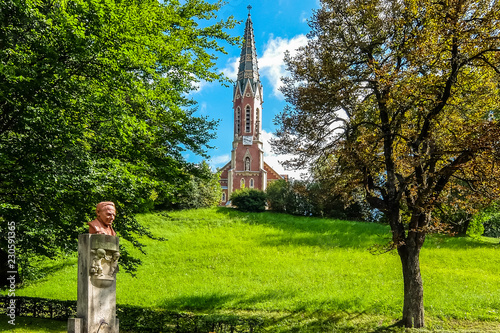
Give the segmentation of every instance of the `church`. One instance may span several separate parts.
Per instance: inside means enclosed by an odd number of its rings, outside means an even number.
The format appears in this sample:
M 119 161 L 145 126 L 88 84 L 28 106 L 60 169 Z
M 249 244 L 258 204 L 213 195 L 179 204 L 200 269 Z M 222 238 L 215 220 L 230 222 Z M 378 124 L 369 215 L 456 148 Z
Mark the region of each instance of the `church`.
M 261 133 L 262 129 L 261 121 L 262 117 L 263 89 L 259 76 L 255 41 L 251 17 L 249 12 L 245 27 L 244 36 L 244 43 L 242 47 L 237 78 L 233 91 L 233 100 L 234 132 L 231 155 L 231 161 L 221 168 L 220 182 L 223 192 L 220 205 L 226 205 L 230 199 L 231 193 L 242 188 L 253 188 L 265 191 L 269 183 L 286 177 L 280 175 L 265 162 L 263 157 L 264 153 Z

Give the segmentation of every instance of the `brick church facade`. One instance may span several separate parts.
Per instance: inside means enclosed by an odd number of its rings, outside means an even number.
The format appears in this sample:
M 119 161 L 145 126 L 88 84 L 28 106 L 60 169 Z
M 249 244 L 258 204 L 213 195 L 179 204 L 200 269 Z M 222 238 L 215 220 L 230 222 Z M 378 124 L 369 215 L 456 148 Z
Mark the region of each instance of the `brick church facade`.
M 231 155 L 231 160 L 221 170 L 220 182 L 223 192 L 221 205 L 227 204 L 233 191 L 243 188 L 253 188 L 265 191 L 270 182 L 284 178 L 271 168 L 264 160 L 263 144 L 261 135 L 262 127 L 261 122 L 262 116 L 263 88 L 259 77 L 256 51 L 252 20 L 249 12 L 244 33 L 244 44 L 242 48 L 239 65 L 237 80 L 233 90 L 233 101 L 234 131 Z

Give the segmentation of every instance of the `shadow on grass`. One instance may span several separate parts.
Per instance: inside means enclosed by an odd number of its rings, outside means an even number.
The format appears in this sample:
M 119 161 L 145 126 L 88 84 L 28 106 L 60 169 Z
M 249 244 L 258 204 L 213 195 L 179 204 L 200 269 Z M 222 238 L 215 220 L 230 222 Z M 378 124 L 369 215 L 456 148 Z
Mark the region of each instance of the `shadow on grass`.
M 363 322 L 358 322 L 358 317 L 363 315 L 356 314 L 352 315 L 346 314 L 305 313 L 300 312 L 283 314 L 274 317 L 272 313 L 265 313 L 262 318 L 264 320 L 265 332 L 296 333 L 315 333 L 330 332 L 342 333 L 347 332 L 372 333 L 395 332 L 404 332 L 404 330 L 393 328 L 390 326 L 381 326 L 372 320 Z M 16 320 L 15 332 L 24 333 L 62 333 L 67 332 L 67 322 L 48 319 L 43 319 L 28 317 L 17 317 Z M 12 332 L 13 326 L 7 323 L 8 316 L 0 315 L 0 331 Z M 259 313 L 248 312 L 247 316 L 255 317 Z M 235 316 L 240 316 L 236 312 Z M 135 330 L 134 333 L 139 333 Z
M 216 212 L 226 215 L 230 218 L 241 219 L 250 224 L 256 224 L 279 229 L 285 234 L 262 244 L 271 246 L 284 245 L 299 245 L 329 247 L 356 248 L 369 248 L 376 244 L 386 245 L 391 239 L 389 226 L 377 223 L 361 222 L 338 220 L 325 218 L 305 217 L 267 211 L 260 213 L 244 213 L 231 208 L 219 207 Z M 429 234 L 424 247 L 431 248 L 448 248 L 452 249 L 477 248 L 500 248 L 499 240 L 493 239 L 489 241 L 467 237 L 462 237 L 439 234 Z
M 238 295 L 229 294 L 221 295 L 213 293 L 212 294 L 200 295 L 189 295 L 171 299 L 166 299 L 160 303 L 159 307 L 166 310 L 173 310 L 196 311 L 211 310 L 224 308 L 227 303 L 234 299 Z
M 267 292 L 255 295 L 247 296 L 240 296 L 238 300 L 234 301 L 233 306 L 234 307 L 242 309 L 252 309 L 261 308 L 263 304 L 270 302 L 274 303 L 279 300 L 283 300 L 292 299 L 297 297 L 296 293 L 290 291 L 272 290 L 267 291 Z M 291 309 L 294 310 L 299 310 L 297 309 Z
M 275 301 L 278 299 L 286 299 L 295 297 L 295 294 L 289 292 L 275 291 L 271 291 L 257 295 L 247 296 L 240 294 L 223 294 L 223 295 L 214 293 L 203 295 L 188 295 L 171 299 L 166 299 L 160 303 L 159 307 L 166 310 L 202 311 L 218 310 L 231 308 L 242 309 L 254 309 L 259 307 L 259 305 L 270 301 Z
M 282 231 L 281 235 L 271 236 L 262 242 L 263 245 L 272 246 L 289 245 L 310 246 L 317 246 L 331 248 L 341 247 L 342 248 L 358 248 L 367 249 L 375 244 L 384 244 L 388 242 L 390 235 L 388 226 L 374 223 L 346 221 L 322 218 L 296 216 L 280 213 L 269 212 L 255 213 L 243 213 L 231 208 L 219 207 L 218 212 L 226 215 L 230 218 L 243 220 L 247 223 L 260 225 L 276 229 Z
M 404 329 L 396 327 L 393 325 L 385 323 L 387 319 L 381 321 L 372 317 L 361 314 L 335 313 L 323 313 L 319 312 L 309 313 L 298 312 L 276 319 L 271 325 L 275 328 L 286 326 L 284 329 L 278 331 L 285 333 L 291 332 L 298 333 L 335 332 L 337 333 L 358 332 L 370 333 L 397 332 L 404 332 Z
M 7 322 L 11 319 L 5 315 L 0 315 L 0 332 L 32 333 L 38 332 L 43 333 L 63 333 L 67 332 L 67 321 L 54 320 L 50 319 L 45 319 L 29 317 L 19 317 L 19 316 L 15 318 L 15 325 L 12 325 Z
M 436 248 L 459 249 L 468 249 L 487 248 L 498 249 L 500 248 L 500 244 L 498 243 L 499 239 L 490 239 L 488 241 L 481 239 L 477 239 L 466 236 L 452 236 L 440 234 L 434 234 L 427 238 L 426 242 L 423 246 L 430 248 Z
M 234 309 L 237 311 L 256 311 L 258 310 L 269 311 L 269 304 L 273 304 L 280 300 L 293 300 L 298 297 L 296 293 L 289 291 L 271 290 L 262 293 L 250 295 L 239 294 L 235 293 L 231 294 L 218 294 L 214 293 L 203 295 L 188 295 L 180 297 L 164 299 L 158 307 L 162 309 L 174 311 L 201 311 L 228 310 Z M 326 302 L 310 302 L 304 303 L 298 302 L 293 302 L 294 305 L 288 306 L 286 311 L 290 311 L 293 313 L 309 313 L 316 311 L 319 307 L 329 309 L 338 313 L 344 313 L 345 309 L 362 309 L 363 312 L 377 313 L 377 308 L 367 307 L 360 298 L 342 299 L 337 299 L 333 296 Z
M 30 270 L 26 277 L 24 282 L 20 285 L 19 289 L 26 287 L 33 283 L 38 283 L 48 281 L 51 277 L 53 275 L 69 266 L 78 266 L 78 259 L 72 257 L 62 260 L 47 260 L 47 263 L 41 265 L 37 267 L 30 268 Z

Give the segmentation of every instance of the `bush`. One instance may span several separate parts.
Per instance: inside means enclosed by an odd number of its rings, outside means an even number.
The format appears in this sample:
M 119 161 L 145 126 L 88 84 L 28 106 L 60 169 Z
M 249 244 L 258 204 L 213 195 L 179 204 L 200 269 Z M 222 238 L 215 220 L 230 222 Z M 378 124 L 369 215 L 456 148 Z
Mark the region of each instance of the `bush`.
M 467 232 L 467 233 L 470 237 L 477 238 L 483 235 L 485 229 L 484 228 L 483 223 L 487 221 L 488 217 L 488 216 L 485 212 L 481 212 L 477 214 L 471 219 Z
M 257 333 L 263 331 L 264 321 L 262 318 L 253 316 L 246 317 L 228 314 L 199 314 L 175 312 L 171 311 L 118 304 L 116 311 L 120 321 L 120 328 L 128 332 L 173 332 L 177 333 L 206 332 L 240 332 Z M 27 297 L 16 297 L 15 310 L 16 316 L 20 316 L 40 318 L 48 318 L 67 321 L 69 317 L 74 317 L 77 313 L 77 306 L 76 301 L 65 301 L 50 299 Z M 7 315 L 7 307 L 10 303 L 10 297 L 0 295 L 0 315 Z
M 266 207 L 267 198 L 266 193 L 259 190 L 248 188 L 243 189 L 234 191 L 231 196 L 231 204 L 241 211 L 248 212 L 259 212 L 264 211 Z
M 490 215 L 487 220 L 483 222 L 484 230 L 483 236 L 492 237 L 500 238 L 500 213 L 496 213 L 491 215 Z

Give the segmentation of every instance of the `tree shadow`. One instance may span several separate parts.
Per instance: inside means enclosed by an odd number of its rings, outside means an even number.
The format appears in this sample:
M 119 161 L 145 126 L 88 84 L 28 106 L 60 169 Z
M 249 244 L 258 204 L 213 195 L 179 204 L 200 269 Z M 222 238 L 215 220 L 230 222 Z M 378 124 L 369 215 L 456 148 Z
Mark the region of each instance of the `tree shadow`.
M 243 220 L 244 223 L 260 225 L 276 229 L 282 231 L 276 236 L 271 235 L 262 241 L 262 245 L 273 246 L 287 245 L 308 246 L 316 246 L 328 248 L 356 248 L 367 249 L 375 244 L 384 244 L 389 241 L 390 235 L 388 226 L 380 224 L 364 222 L 357 222 L 322 218 L 312 217 L 304 217 L 272 212 L 254 213 L 242 213 L 231 208 L 219 207 L 218 212 L 226 215 L 230 218 Z
M 272 246 L 289 244 L 294 245 L 351 248 L 370 248 L 376 244 L 386 245 L 391 239 L 390 229 L 388 225 L 378 223 L 349 221 L 314 217 L 305 217 L 267 211 L 260 213 L 243 213 L 232 208 L 218 207 L 216 211 L 231 218 L 243 220 L 245 223 L 262 225 L 283 231 L 283 235 L 274 239 L 268 239 L 262 244 Z M 443 234 L 429 234 L 424 244 L 425 248 L 455 248 L 459 249 L 470 248 L 500 248 L 499 240 L 486 241 L 469 237 L 462 237 Z
M 227 294 L 221 295 L 214 293 L 209 294 L 201 295 L 188 295 L 175 298 L 167 299 L 160 303 L 159 307 L 166 310 L 170 310 L 195 311 L 199 311 L 220 309 L 224 308 L 227 303 L 233 300 L 239 295 L 233 294 Z
M 393 320 L 389 317 L 380 317 L 369 315 L 365 313 L 351 313 L 344 311 L 330 312 L 318 311 L 312 312 L 293 312 L 278 317 L 272 320 L 268 321 L 268 325 L 271 327 L 270 332 L 275 327 L 281 327 L 280 332 L 287 333 L 298 333 L 302 332 L 306 333 L 317 332 L 333 332 L 337 333 L 358 332 L 372 333 L 407 332 L 404 328 L 397 326 L 397 320 Z
M 234 294 L 221 294 L 213 293 L 202 295 L 188 295 L 175 298 L 164 299 L 160 304 L 159 307 L 166 310 L 200 311 L 205 311 L 225 309 L 231 308 L 236 309 L 253 309 L 257 308 L 257 305 L 270 301 L 276 301 L 276 299 L 285 299 L 295 297 L 294 293 L 274 290 L 256 295 L 246 296 L 242 294 L 232 293 Z
M 234 302 L 234 306 L 238 308 L 245 309 L 254 309 L 258 307 L 257 305 L 265 303 L 269 301 L 274 302 L 281 299 L 290 299 L 296 297 L 296 293 L 290 291 L 274 290 L 269 290 L 264 293 L 256 294 L 258 295 L 244 296 L 240 296 L 241 299 Z M 291 310 L 297 310 L 296 308 Z
M 431 234 L 426 240 L 423 247 L 432 248 L 462 249 L 470 249 L 487 248 L 496 249 L 500 248 L 499 239 L 493 240 L 488 241 L 480 238 L 474 238 L 467 236 L 452 236 L 444 234 Z
M 43 264 L 39 267 L 30 267 L 30 271 L 25 273 L 23 277 L 23 283 L 17 288 L 21 289 L 30 285 L 33 283 L 39 283 L 49 281 L 52 277 L 55 274 L 69 266 L 78 266 L 78 259 L 73 257 L 61 260 L 59 259 L 53 259 L 47 260 L 45 264 Z M 75 277 L 76 280 L 76 274 Z

